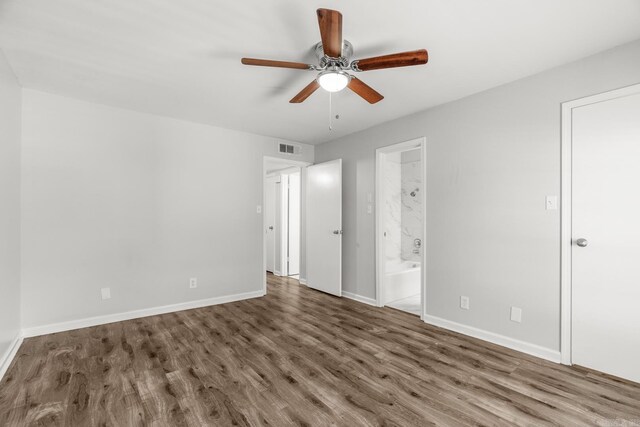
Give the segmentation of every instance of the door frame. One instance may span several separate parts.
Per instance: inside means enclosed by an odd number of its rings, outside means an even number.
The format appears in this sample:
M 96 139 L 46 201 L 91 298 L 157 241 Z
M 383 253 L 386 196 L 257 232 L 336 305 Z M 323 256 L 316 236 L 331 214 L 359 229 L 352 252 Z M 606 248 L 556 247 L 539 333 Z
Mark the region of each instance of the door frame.
M 640 93 L 640 84 L 633 85 L 562 103 L 561 122 L 561 241 L 561 257 L 560 261 L 561 271 L 560 279 L 561 285 L 561 337 L 560 350 L 562 364 L 572 365 L 572 233 L 572 115 L 573 109 L 584 106 L 628 96 Z
M 405 150 L 420 148 L 421 170 L 423 191 L 422 200 L 422 217 L 423 221 L 422 228 L 421 277 L 421 310 L 420 319 L 424 320 L 426 315 L 427 287 L 427 249 L 428 245 L 427 234 L 427 163 L 426 138 L 424 136 L 376 149 L 375 190 L 375 237 L 376 283 L 376 306 L 381 307 L 384 305 L 382 299 L 382 291 L 385 271 L 384 256 L 385 256 L 383 234 L 384 232 L 382 220 L 382 204 L 383 200 L 382 193 L 382 155 Z
M 304 226 L 304 218 L 305 212 L 303 200 L 304 195 L 303 182 L 304 171 L 306 167 L 313 164 L 312 162 L 289 159 L 275 156 L 267 156 L 263 156 L 262 179 L 262 201 L 260 207 L 262 219 L 262 227 L 261 231 L 262 237 L 262 257 L 263 261 L 262 272 L 263 295 L 267 295 L 267 272 L 266 268 L 267 264 L 267 242 L 265 230 L 267 226 L 264 210 L 266 197 L 265 181 L 268 175 L 267 166 L 270 160 L 284 161 L 291 166 L 278 171 L 278 172 L 295 167 L 300 168 L 301 178 L 301 195 L 300 199 L 301 207 L 301 219 L 300 224 L 301 228 L 300 233 L 300 241 L 301 247 L 304 241 L 303 236 L 305 231 Z M 300 249 L 300 253 L 302 253 L 302 246 Z

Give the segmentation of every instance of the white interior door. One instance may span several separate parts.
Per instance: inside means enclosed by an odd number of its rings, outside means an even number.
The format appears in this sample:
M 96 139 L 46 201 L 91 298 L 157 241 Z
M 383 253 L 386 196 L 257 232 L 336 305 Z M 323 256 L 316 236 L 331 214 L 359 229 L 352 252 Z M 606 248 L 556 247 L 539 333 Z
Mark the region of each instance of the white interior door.
M 289 200 L 288 207 L 289 211 L 288 218 L 288 276 L 300 274 L 300 213 L 301 209 L 300 188 L 300 172 L 289 174 Z
M 640 248 L 640 92 L 632 95 L 574 108 L 572 118 L 572 359 L 574 363 L 635 381 L 640 383 Z
M 271 177 L 265 179 L 265 204 L 264 208 L 265 224 L 264 223 L 266 238 L 266 270 L 273 273 L 275 268 L 275 234 L 276 212 L 276 189 L 275 178 Z
M 312 288 L 335 295 L 341 296 L 342 227 L 342 159 L 332 161 L 307 167 L 306 194 L 306 253 L 307 285 Z

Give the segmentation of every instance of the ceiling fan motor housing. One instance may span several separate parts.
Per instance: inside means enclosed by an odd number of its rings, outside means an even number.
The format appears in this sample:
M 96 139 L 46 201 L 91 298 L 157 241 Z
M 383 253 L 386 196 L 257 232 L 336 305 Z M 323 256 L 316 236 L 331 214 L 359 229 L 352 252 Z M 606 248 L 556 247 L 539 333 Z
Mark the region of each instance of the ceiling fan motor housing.
M 325 55 L 322 42 L 317 43 L 315 47 L 315 55 L 317 56 L 320 69 L 325 69 L 332 66 L 338 66 L 343 69 L 349 69 L 349 65 L 352 57 L 353 57 L 353 47 L 351 43 L 347 40 L 343 40 L 342 55 L 338 58 L 332 58 L 326 55 Z

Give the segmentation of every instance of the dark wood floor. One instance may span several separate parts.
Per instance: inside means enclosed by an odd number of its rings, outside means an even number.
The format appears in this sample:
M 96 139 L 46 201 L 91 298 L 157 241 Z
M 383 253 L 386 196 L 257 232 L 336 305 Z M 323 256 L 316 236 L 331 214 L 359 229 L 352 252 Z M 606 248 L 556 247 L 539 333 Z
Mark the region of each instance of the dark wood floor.
M 313 291 L 290 279 L 270 277 L 267 297 L 26 339 L 0 385 L 0 425 L 108 425 L 117 426 L 140 425 L 267 425 L 276 426 L 299 425 L 322 426 L 394 425 L 405 426 L 444 425 L 640 425 L 640 386 L 582 368 L 560 366 L 422 323 L 417 317 L 387 308 L 380 309 Z

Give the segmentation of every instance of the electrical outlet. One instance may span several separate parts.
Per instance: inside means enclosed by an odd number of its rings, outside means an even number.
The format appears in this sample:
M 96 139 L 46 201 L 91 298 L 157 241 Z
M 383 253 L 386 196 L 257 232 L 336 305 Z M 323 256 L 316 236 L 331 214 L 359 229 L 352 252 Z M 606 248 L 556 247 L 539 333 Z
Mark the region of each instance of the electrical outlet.
M 470 306 L 470 302 L 469 297 L 465 296 L 461 296 L 460 299 L 460 306 L 462 309 L 469 310 Z
M 558 197 L 556 196 L 546 196 L 545 201 L 546 210 L 557 210 L 558 208 Z
M 189 285 L 190 288 L 197 288 L 197 278 L 193 277 L 194 278 L 190 278 Z
M 521 323 L 522 319 L 522 309 L 518 307 L 511 307 L 511 313 L 510 320 L 516 322 Z
M 102 288 L 101 290 L 101 294 L 102 300 L 106 300 L 111 298 L 110 292 L 110 288 Z

